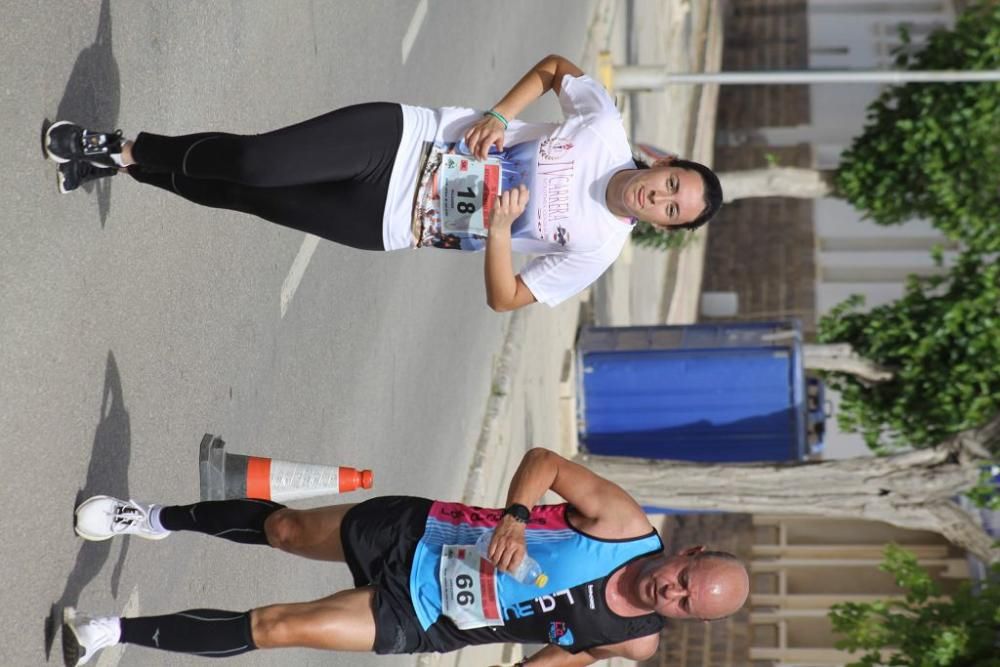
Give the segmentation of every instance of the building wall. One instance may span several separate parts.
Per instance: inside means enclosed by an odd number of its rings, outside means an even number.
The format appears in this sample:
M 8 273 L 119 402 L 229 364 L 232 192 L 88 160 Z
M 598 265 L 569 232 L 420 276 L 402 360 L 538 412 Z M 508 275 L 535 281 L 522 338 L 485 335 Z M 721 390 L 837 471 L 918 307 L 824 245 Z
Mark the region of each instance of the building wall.
M 810 202 L 784 198 L 739 200 L 724 206 L 709 232 L 703 292 L 735 293 L 738 300 L 738 314 L 720 319 L 759 320 L 799 317 L 807 334 L 815 329 L 815 241 Z M 810 122 L 811 106 L 808 86 L 723 86 L 720 93 L 717 144 L 713 162 L 718 172 L 765 167 L 769 158 L 784 166 L 812 167 L 813 159 L 809 145 L 769 146 L 756 129 L 762 127 L 796 127 Z M 805 69 L 809 52 L 806 0 L 744 0 L 727 3 L 723 70 Z
M 814 331 L 816 318 L 816 296 L 815 233 L 812 221 L 812 203 L 807 200 L 784 198 L 763 198 L 735 201 L 723 207 L 709 234 L 703 292 L 732 292 L 737 295 L 739 308 L 737 317 L 719 318 L 758 321 L 794 317 L 800 320 L 807 335 Z M 720 146 L 716 148 L 716 165 L 725 170 L 758 168 L 766 164 L 765 154 L 770 154 L 783 166 L 811 166 L 811 150 L 807 144 L 788 147 L 773 147 L 754 145 L 735 147 Z M 703 321 L 712 321 L 710 317 L 702 316 Z

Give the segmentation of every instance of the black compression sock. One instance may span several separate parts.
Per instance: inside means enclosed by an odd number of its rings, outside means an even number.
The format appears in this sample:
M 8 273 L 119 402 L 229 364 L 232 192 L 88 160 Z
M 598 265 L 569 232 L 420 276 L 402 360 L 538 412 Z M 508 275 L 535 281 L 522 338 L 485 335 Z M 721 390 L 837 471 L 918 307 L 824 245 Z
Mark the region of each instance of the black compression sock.
M 169 651 L 211 657 L 228 657 L 248 652 L 257 648 L 252 637 L 250 612 L 243 613 L 209 609 L 194 609 L 167 615 L 130 618 L 121 618 L 121 642 Z
M 245 544 L 268 544 L 264 530 L 264 523 L 269 515 L 285 506 L 271 501 L 255 499 L 235 499 L 220 501 L 207 501 L 184 506 L 165 506 L 160 508 L 159 519 L 161 525 L 168 530 L 175 531 L 181 530 L 194 531 Z

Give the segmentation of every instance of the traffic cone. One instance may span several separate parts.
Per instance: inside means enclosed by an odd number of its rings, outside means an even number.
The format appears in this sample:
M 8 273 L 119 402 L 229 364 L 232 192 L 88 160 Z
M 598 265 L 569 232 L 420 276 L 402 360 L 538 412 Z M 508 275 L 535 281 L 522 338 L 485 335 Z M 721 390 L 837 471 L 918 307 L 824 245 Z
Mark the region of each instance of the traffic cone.
M 368 489 L 372 487 L 373 475 L 372 470 L 358 470 L 351 467 L 308 464 L 225 452 L 224 440 L 206 433 L 201 442 L 199 464 L 201 501 L 250 497 L 280 502 L 353 491 L 359 488 Z

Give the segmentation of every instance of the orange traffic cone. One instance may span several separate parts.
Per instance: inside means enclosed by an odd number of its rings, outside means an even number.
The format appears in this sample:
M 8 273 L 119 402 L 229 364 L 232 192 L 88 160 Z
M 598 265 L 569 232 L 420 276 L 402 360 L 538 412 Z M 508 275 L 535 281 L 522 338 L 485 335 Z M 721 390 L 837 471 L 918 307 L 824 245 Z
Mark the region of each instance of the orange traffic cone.
M 372 487 L 373 475 L 372 470 L 360 470 L 350 467 L 309 464 L 231 453 L 226 453 L 223 439 L 206 433 L 201 442 L 199 463 L 201 500 L 218 500 L 248 497 L 283 502 L 311 497 L 349 492 L 359 488 L 368 489 Z

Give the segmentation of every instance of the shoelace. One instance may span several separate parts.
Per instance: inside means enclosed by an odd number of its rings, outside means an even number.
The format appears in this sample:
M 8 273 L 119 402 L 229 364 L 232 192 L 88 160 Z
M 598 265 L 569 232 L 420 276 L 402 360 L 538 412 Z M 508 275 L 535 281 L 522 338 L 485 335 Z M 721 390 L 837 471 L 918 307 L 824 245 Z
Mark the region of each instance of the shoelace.
M 148 520 L 147 513 L 140 507 L 132 501 L 127 504 L 123 504 L 116 508 L 116 512 L 112 522 L 112 530 L 115 532 L 123 532 L 134 526 L 141 525 L 143 522 Z

